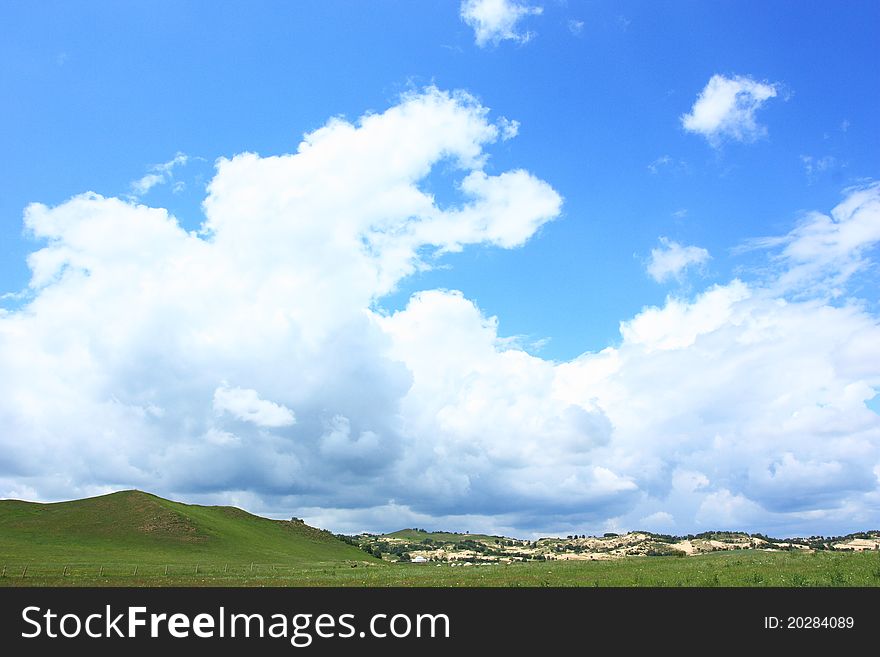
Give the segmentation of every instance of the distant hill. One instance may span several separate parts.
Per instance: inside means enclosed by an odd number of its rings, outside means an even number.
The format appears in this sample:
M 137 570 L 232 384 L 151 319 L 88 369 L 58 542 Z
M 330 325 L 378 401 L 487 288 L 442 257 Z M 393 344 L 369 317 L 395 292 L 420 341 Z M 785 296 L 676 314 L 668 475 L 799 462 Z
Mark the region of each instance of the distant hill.
M 761 534 L 750 534 L 743 532 L 717 531 L 679 536 L 636 531 L 623 534 L 607 533 L 601 537 L 571 535 L 566 537 L 551 537 L 529 540 L 498 536 L 427 531 L 412 528 L 379 535 L 363 534 L 351 538 L 352 542 L 371 554 L 389 561 L 406 561 L 416 559 L 439 562 L 478 563 L 537 561 L 604 560 L 635 556 L 694 556 L 712 552 L 742 550 L 815 552 L 826 551 L 880 552 L 880 531 L 874 530 L 849 534 L 845 536 L 774 539 Z
M 486 541 L 491 542 L 505 537 L 480 534 L 442 532 L 431 532 L 421 529 L 411 528 L 413 529 L 404 529 L 379 536 L 382 538 L 388 538 L 404 540 L 414 542 L 421 542 L 428 538 L 432 541 L 441 543 L 448 542 L 456 543 L 467 540 Z
M 81 500 L 48 504 L 0 499 L 0 562 L 13 561 L 55 562 L 64 561 L 166 563 L 213 561 L 306 564 L 373 560 L 365 552 L 338 539 L 328 532 L 316 529 L 298 521 L 279 521 L 256 516 L 234 507 L 192 505 L 175 502 L 141 491 L 129 490 Z

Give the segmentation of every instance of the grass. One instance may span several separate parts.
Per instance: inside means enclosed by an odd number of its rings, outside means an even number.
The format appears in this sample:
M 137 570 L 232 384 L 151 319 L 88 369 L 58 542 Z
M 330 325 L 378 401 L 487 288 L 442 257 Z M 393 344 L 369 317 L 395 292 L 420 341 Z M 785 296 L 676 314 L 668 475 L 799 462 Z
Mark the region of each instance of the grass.
M 253 567 L 248 563 L 201 563 L 197 574 L 193 563 L 172 565 L 167 576 L 162 567 L 141 565 L 134 576 L 134 564 L 116 563 L 105 567 L 103 576 L 99 575 L 97 563 L 72 565 L 63 577 L 61 564 L 30 564 L 26 576 L 22 578 L 23 562 L 7 568 L 7 575 L 0 578 L 0 586 L 292 586 L 442 587 L 457 586 L 480 587 L 569 587 L 573 586 L 626 587 L 658 586 L 663 587 L 779 587 L 880 586 L 880 555 L 869 553 L 803 553 L 736 551 L 682 558 L 670 557 L 629 557 L 617 560 L 597 561 L 536 562 L 477 566 L 451 566 L 447 564 L 417 564 L 362 562 L 352 568 L 353 562 L 302 565 L 257 563 Z
M 300 523 L 268 520 L 231 507 L 209 507 L 181 504 L 134 490 L 54 505 L 0 500 L 0 586 L 427 586 L 555 587 L 572 586 L 683 586 L 694 587 L 721 586 L 880 586 L 880 555 L 875 552 L 772 552 L 741 550 L 686 557 L 631 557 L 615 560 L 537 562 L 487 565 L 413 564 L 383 562 L 329 534 Z M 441 540 L 438 534 L 417 534 Z
M 278 564 L 288 567 L 316 567 L 353 560 L 367 562 L 375 559 L 355 547 L 344 543 L 330 534 L 296 522 L 283 522 L 255 516 L 233 507 L 210 507 L 182 504 L 138 491 L 125 491 L 99 497 L 53 504 L 41 504 L 9 500 L 0 501 L 0 567 L 7 566 L 7 575 L 29 563 L 35 576 L 44 567 L 68 567 L 68 572 L 86 572 L 91 565 L 103 566 L 112 573 L 137 565 L 147 573 L 170 563 L 187 570 L 201 563 Z

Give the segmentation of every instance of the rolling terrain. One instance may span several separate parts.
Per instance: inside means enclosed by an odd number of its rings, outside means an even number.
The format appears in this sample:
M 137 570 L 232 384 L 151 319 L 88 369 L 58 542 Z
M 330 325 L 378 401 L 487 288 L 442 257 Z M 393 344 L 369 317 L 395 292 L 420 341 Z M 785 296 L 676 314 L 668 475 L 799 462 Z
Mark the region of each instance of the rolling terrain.
M 203 562 L 244 563 L 258 562 L 303 566 L 348 561 L 373 561 L 368 554 L 339 540 L 330 533 L 316 529 L 298 521 L 279 521 L 256 516 L 234 507 L 190 505 L 171 501 L 144 492 L 132 490 L 75 501 L 46 504 L 0 499 L 0 563 L 9 565 L 27 563 L 101 564 L 111 567 L 116 564 L 185 564 Z
M 591 537 L 543 538 L 531 541 L 498 536 L 407 529 L 383 535 L 336 536 L 298 521 L 269 520 L 232 507 L 181 504 L 139 491 L 124 491 L 93 498 L 50 504 L 0 499 L 0 586 L 627 586 L 880 586 L 880 532 L 867 532 L 834 538 L 787 539 L 783 541 L 735 532 L 714 532 L 684 538 L 639 532 Z
M 874 552 L 880 559 L 880 531 L 859 532 L 843 536 L 775 539 L 764 535 L 741 532 L 717 531 L 681 536 L 635 531 L 622 534 L 608 533 L 600 537 L 581 535 L 540 538 L 532 541 L 507 537 L 465 533 L 431 532 L 413 528 L 380 535 L 366 534 L 345 538 L 375 556 L 391 561 L 425 561 L 464 564 L 596 560 L 610 560 L 628 557 L 692 557 L 710 553 L 747 550 L 765 552 Z

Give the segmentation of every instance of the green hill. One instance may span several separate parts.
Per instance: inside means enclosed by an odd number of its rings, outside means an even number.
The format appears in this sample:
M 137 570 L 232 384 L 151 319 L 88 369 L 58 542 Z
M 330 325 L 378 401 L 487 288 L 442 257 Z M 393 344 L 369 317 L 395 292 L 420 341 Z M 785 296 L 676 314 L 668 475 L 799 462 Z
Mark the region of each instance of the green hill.
M 369 555 L 325 532 L 296 521 L 277 521 L 253 515 L 234 507 L 190 505 L 171 501 L 143 492 L 130 490 L 97 497 L 61 503 L 45 504 L 0 499 L 0 564 L 87 563 L 180 564 L 206 562 L 248 563 L 252 562 L 302 566 L 337 564 L 347 561 L 374 561 Z
M 444 532 L 430 532 L 419 529 L 412 528 L 399 530 L 388 534 L 381 535 L 380 538 L 390 538 L 403 540 L 411 542 L 421 542 L 428 538 L 437 543 L 458 543 L 462 541 L 469 540 L 492 543 L 497 539 L 505 539 L 505 537 L 480 534 L 454 533 Z

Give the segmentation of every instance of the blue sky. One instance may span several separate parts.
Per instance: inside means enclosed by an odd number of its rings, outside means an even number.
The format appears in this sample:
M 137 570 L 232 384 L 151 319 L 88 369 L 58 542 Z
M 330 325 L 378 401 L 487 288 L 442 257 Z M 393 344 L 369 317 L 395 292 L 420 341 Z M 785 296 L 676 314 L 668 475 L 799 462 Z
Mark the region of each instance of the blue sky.
M 466 2 L 128 2 L 2 3 L 2 146 L 11 166 L 6 167 L 0 209 L 0 354 L 11 379 L 33 393 L 28 402 L 10 393 L 1 414 L 18 455 L 0 464 L 0 494 L 59 499 L 129 485 L 204 501 L 232 501 L 266 513 L 307 508 L 306 518 L 338 529 L 390 528 L 418 521 L 520 532 L 648 526 L 687 532 L 706 523 L 764 530 L 859 529 L 880 519 L 880 431 L 870 391 L 880 385 L 880 363 L 871 344 L 877 330 L 877 240 L 873 231 L 880 173 L 879 7 L 875 2 L 472 2 L 474 15 L 486 16 L 484 41 Z M 99 216 L 98 207 L 70 201 L 88 190 L 132 208 L 166 208 L 185 231 L 208 228 L 201 203 L 214 198 L 214 236 L 262 230 L 268 247 L 305 234 L 277 232 L 276 222 L 257 215 L 280 206 L 257 204 L 231 229 L 228 200 L 275 179 L 263 159 L 296 152 L 301 139 L 337 117 L 358 126 L 362 116 L 424 100 L 425 127 L 436 112 L 462 118 L 462 130 L 496 130 L 492 137 L 470 137 L 484 159 L 466 165 L 458 133 L 424 149 L 430 172 L 411 174 L 439 209 L 458 210 L 469 202 L 457 187 L 468 173 L 529 172 L 516 182 L 525 235 L 509 227 L 435 228 L 431 238 L 406 242 L 406 266 L 381 249 L 378 281 L 350 300 L 346 276 L 363 277 L 363 270 L 343 264 L 319 275 L 303 245 L 279 254 L 279 271 L 248 279 L 257 266 L 230 265 L 239 255 L 220 258 L 223 286 L 194 288 L 176 307 L 178 290 L 157 275 L 198 259 L 193 253 L 170 266 L 162 253 L 179 253 L 170 241 L 144 253 L 159 254 L 112 275 L 129 284 L 124 299 L 158 289 L 154 306 L 143 304 L 144 324 L 167 327 L 170 350 L 145 348 L 138 328 L 121 324 L 119 299 L 96 283 L 71 280 L 64 271 L 97 272 L 139 220 L 116 206 L 117 222 L 101 226 L 87 243 L 60 225 Z M 247 300 L 268 298 L 267 281 L 320 278 L 321 293 L 352 302 L 290 320 L 298 328 L 283 337 L 254 329 L 252 361 L 311 372 L 308 384 L 230 363 L 209 369 L 208 347 L 236 337 L 245 354 L 251 342 L 237 332 L 223 339 L 204 327 L 221 316 L 207 301 L 244 289 L 236 316 L 277 317 L 288 305 L 310 309 L 310 292 L 274 288 L 271 304 L 252 307 Z M 702 379 L 692 347 L 729 355 L 731 382 L 766 376 L 765 367 L 834 381 L 799 394 L 770 388 L 749 399 L 755 418 L 735 414 L 741 388 L 711 388 L 717 396 L 690 407 L 694 391 L 680 389 L 684 401 L 649 427 L 629 426 L 623 408 L 639 409 L 655 387 Z M 447 373 L 452 388 L 443 392 L 419 381 L 439 376 L 401 331 L 458 316 L 464 345 L 493 334 L 479 369 Z M 79 381 L 85 367 L 96 375 L 87 402 L 128 408 L 105 417 L 104 437 L 54 429 L 27 415 L 48 404 L 59 427 L 77 422 L 61 410 L 74 399 L 43 379 L 55 371 L 46 364 L 52 356 L 71 368 L 60 380 Z M 123 463 L 40 466 L 22 445 L 101 448 L 128 430 L 141 437 L 118 448 Z M 169 473 L 153 453 L 202 450 L 220 471 L 199 481 Z M 501 454 L 505 422 L 520 409 L 546 441 L 557 442 L 537 458 L 528 436 L 517 454 Z M 701 93 L 723 110 L 711 80 L 738 90 L 738 99 L 754 105 L 740 114 L 696 115 Z M 344 399 L 352 372 L 380 391 L 374 416 Z M 511 353 L 531 354 L 525 380 L 555 379 L 540 390 L 509 390 Z M 804 351 L 732 347 L 753 344 L 755 327 L 773 327 Z M 108 308 L 64 337 L 52 333 L 64 310 Z M 332 226 L 323 240 L 351 228 L 348 215 L 305 214 L 280 219 Z M 656 377 L 652 344 L 681 356 L 675 382 Z M 610 348 L 622 364 L 611 381 L 584 355 Z M 284 462 L 340 483 L 333 495 L 305 474 L 289 477 L 274 473 Z M 182 377 L 193 382 L 177 409 L 156 390 Z M 274 456 L 224 467 L 232 443 Z M 217 158 L 257 153 L 254 176 L 236 164 L 223 176 Z M 506 477 L 523 477 L 516 509 L 501 502 Z M 24 230 L 23 213 L 31 202 L 59 209 L 34 214 L 37 238 Z M 794 318 L 828 315 L 829 329 L 797 331 Z M 560 463 L 571 466 L 565 486 L 552 493 L 547 475 Z M 409 495 L 379 485 L 429 473 Z M 858 208 L 827 225 L 817 218 L 850 199 Z M 787 427 L 817 409 L 837 408 L 838 416 Z M 295 188 L 298 168 L 278 177 L 274 195 Z M 475 452 L 474 462 L 437 463 L 438 454 Z M 27 256 L 49 245 L 40 281 Z M 167 364 L 164 376 L 142 374 L 150 360 Z M 316 368 L 335 343 L 340 362 Z M 356 308 L 376 326 L 354 330 Z M 367 349 L 376 356 L 361 362 L 344 351 Z M 182 307 L 204 309 L 177 325 Z M 668 337 L 697 325 L 697 338 Z M 636 464 L 627 454 L 644 450 L 650 456 Z M 511 139 L 501 117 L 519 123 Z M 343 172 L 327 180 L 348 189 Z
M 493 166 L 524 165 L 552 183 L 565 199 L 564 215 L 525 251 L 474 250 L 450 259 L 451 267 L 407 283 L 389 305 L 396 305 L 422 286 L 460 288 L 500 319 L 505 333 L 548 339 L 543 354 L 565 359 L 615 340 L 620 319 L 662 299 L 667 290 L 646 278 L 642 264 L 660 235 L 703 245 L 714 254 L 708 280 L 724 279 L 742 262 L 725 254 L 740 241 L 786 227 L 804 210 L 831 206 L 844 187 L 877 174 L 880 91 L 874 45 L 880 10 L 871 2 L 799 8 L 799 3 L 748 6 L 741 3 L 547 3 L 542 14 L 523 21 L 536 35 L 529 43 L 480 48 L 450 2 L 313 2 L 230 4 L 221 10 L 212 3 L 129 3 L 123 8 L 102 2 L 7 4 L 5 25 L 16 27 L 1 44 L 5 90 L 3 147 L 12 161 L 2 201 L 3 279 L 7 292 L 25 286 L 29 274 L 23 259 L 34 245 L 21 238 L 21 209 L 32 201 L 56 203 L 85 190 L 118 196 L 152 164 L 171 160 L 178 151 L 202 158 L 176 174 L 189 185 L 186 194 L 151 193 L 147 201 L 166 205 L 190 228 L 201 223 L 200 202 L 215 158 L 247 150 L 269 155 L 291 151 L 300 137 L 334 115 L 355 116 L 387 106 L 405 89 L 433 83 L 445 89 L 467 89 L 487 106 L 522 123 L 518 139 L 492 151 Z M 712 149 L 701 138 L 684 133 L 678 120 L 713 73 L 741 74 L 778 83 L 788 99 L 776 98 L 759 112 L 769 134 L 757 143 Z M 834 165 L 811 176 L 806 172 L 802 157 L 834 158 Z M 568 21 L 583 21 L 579 34 L 572 34 Z M 648 166 L 660 159 L 655 175 Z

